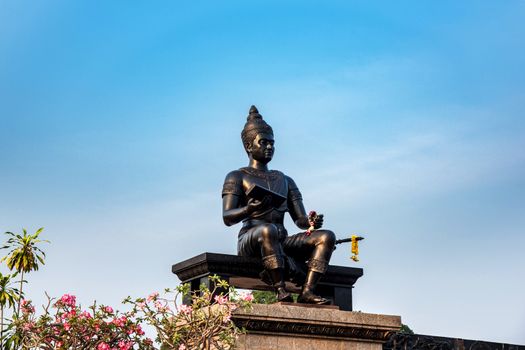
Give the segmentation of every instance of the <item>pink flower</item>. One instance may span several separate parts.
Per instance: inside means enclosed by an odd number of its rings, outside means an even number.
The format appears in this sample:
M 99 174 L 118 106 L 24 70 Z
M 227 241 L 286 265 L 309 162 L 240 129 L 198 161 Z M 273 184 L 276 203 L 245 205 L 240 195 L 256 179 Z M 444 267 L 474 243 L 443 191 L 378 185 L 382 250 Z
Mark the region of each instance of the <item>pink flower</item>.
M 155 293 L 150 294 L 147 299 L 148 302 L 155 300 L 156 300 L 159 295 L 159 293 L 157 292 L 153 292 Z
M 145 334 L 140 325 L 137 325 L 135 329 L 136 334 L 139 335 L 143 335 Z M 147 340 L 150 338 L 145 339 Z
M 21 308 L 23 313 L 27 314 L 28 313 L 32 313 L 36 310 L 35 309 L 31 304 L 31 301 L 29 300 L 23 299 L 22 301 L 21 299 L 20 306 Z
M 154 303 L 154 305 L 160 313 L 161 312 L 165 312 L 169 310 L 169 308 L 166 303 L 162 303 L 161 301 L 157 300 Z
M 191 314 L 193 310 L 192 307 L 184 304 L 179 306 L 179 311 L 184 314 L 189 315 Z
M 253 294 L 249 292 L 244 292 L 246 293 L 241 293 L 241 298 L 243 301 L 252 302 L 254 299 Z
M 101 342 L 97 347 L 97 350 L 110 350 L 110 346 L 106 343 L 105 342 Z
M 146 304 L 143 302 L 139 302 L 138 304 L 137 302 L 137 307 L 141 310 L 143 310 L 145 308 Z
M 217 295 L 214 298 L 215 302 L 220 305 L 222 305 L 228 302 L 228 298 L 227 296 Z
M 104 309 L 105 312 L 109 313 L 113 313 L 114 311 L 112 307 L 110 306 L 106 306 Z
M 83 311 L 80 316 L 81 318 L 90 319 L 92 318 L 92 315 L 87 311 Z
M 62 315 L 62 319 L 72 318 L 72 317 L 76 316 L 76 310 L 74 309 Z
M 24 323 L 22 328 L 24 329 L 22 330 L 29 331 L 30 331 L 34 325 L 33 322 L 27 322 L 29 323 Z
M 185 345 L 183 344 L 181 344 L 178 349 L 179 350 L 186 350 L 187 349 Z
M 127 318 L 124 316 L 122 316 L 122 317 L 114 319 L 112 322 L 114 324 L 119 327 L 123 327 L 126 323 L 127 322 Z
M 60 315 L 59 314 L 60 319 L 59 321 L 63 322 L 68 319 L 73 317 L 76 316 L 76 310 L 74 309 L 69 312 L 66 312 Z
M 70 330 L 71 326 L 70 324 L 66 322 L 66 323 L 63 324 L 65 330 L 68 331 Z
M 65 305 L 70 307 L 74 307 L 76 303 L 76 297 L 73 295 L 65 294 L 61 297 L 60 301 Z
M 121 350 L 128 350 L 132 348 L 133 344 L 132 342 L 126 342 L 122 340 L 118 342 L 118 349 Z

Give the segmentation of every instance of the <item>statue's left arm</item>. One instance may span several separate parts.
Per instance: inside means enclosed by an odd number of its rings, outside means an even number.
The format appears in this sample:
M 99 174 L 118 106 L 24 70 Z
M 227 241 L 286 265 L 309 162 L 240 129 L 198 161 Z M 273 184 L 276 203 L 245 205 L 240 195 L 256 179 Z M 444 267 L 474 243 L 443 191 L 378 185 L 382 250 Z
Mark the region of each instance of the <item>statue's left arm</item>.
M 287 203 L 289 212 L 292 219 L 298 228 L 305 229 L 306 231 L 309 227 L 308 217 L 304 208 L 302 196 L 297 186 L 292 178 L 286 176 L 288 184 L 288 188 Z

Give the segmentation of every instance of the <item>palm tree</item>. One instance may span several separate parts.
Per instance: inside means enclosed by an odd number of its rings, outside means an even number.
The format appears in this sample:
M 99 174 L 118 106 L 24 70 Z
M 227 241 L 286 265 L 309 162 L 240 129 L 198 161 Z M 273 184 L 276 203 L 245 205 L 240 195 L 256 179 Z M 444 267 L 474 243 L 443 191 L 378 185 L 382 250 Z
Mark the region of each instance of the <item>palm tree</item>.
M 7 266 L 11 271 L 14 270 L 21 275 L 20 280 L 19 297 L 16 314 L 18 317 L 20 310 L 20 300 L 23 294 L 23 281 L 24 274 L 33 271 L 37 271 L 39 267 L 38 263 L 44 264 L 45 253 L 41 249 L 36 246 L 38 243 L 45 242 L 49 243 L 49 241 L 39 239 L 38 237 L 43 230 L 43 228 L 39 228 L 34 234 L 27 234 L 27 230 L 23 229 L 23 235 L 15 234 L 11 232 L 6 232 L 7 235 L 11 236 L 6 243 L 6 245 L 0 249 L 11 249 L 7 256 L 3 257 L 0 262 L 6 261 Z
M 0 272 L 0 345 L 2 345 L 4 341 L 4 310 L 5 306 L 14 307 L 15 303 L 19 298 L 19 291 L 15 288 L 11 287 L 13 278 L 16 277 L 17 273 L 10 275 L 4 275 Z

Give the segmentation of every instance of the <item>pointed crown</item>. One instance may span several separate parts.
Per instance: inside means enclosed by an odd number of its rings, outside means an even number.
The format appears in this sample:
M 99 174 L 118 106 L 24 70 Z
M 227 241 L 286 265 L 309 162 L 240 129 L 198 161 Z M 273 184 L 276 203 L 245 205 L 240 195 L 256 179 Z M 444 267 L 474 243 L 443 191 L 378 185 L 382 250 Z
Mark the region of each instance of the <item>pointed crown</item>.
M 245 147 L 253 141 L 257 135 L 261 133 L 265 133 L 273 135 L 273 130 L 270 125 L 266 123 L 263 119 L 262 115 L 260 115 L 257 108 L 253 104 L 249 110 L 249 114 L 247 117 L 247 121 L 241 133 L 242 142 Z

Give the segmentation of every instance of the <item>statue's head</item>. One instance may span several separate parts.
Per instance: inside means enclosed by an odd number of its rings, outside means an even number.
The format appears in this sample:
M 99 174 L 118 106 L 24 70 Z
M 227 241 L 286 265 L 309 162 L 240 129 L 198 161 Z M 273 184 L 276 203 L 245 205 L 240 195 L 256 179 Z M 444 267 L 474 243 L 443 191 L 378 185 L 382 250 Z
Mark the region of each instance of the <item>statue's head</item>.
M 265 122 L 255 106 L 252 105 L 249 111 L 246 123 L 241 133 L 242 142 L 247 153 L 257 160 L 269 162 L 273 156 L 274 147 L 273 146 L 274 142 L 273 131 L 270 125 Z

